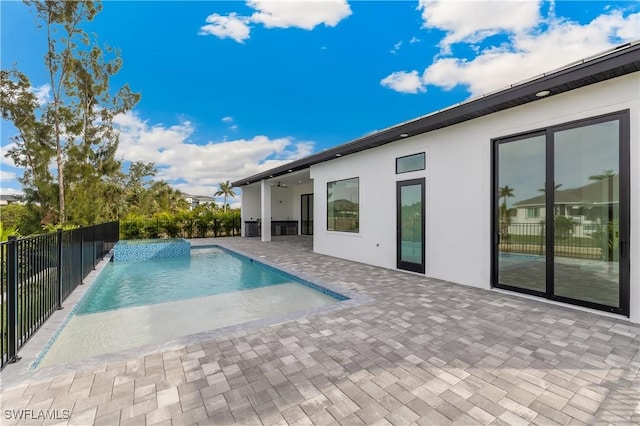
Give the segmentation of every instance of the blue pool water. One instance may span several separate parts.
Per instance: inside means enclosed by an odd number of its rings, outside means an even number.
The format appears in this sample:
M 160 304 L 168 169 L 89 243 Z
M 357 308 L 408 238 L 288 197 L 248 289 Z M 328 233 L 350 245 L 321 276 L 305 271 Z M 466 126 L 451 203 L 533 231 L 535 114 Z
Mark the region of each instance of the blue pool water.
M 293 281 L 289 277 L 240 257 L 235 256 L 218 247 L 192 248 L 190 257 L 166 259 L 155 259 L 139 262 L 109 263 L 92 288 L 92 293 L 87 296 L 78 308 L 76 315 L 89 314 L 128 307 L 141 306 L 259 288 Z
M 531 262 L 545 262 L 545 256 L 539 255 L 526 254 L 503 252 L 499 252 L 499 264 L 501 268 L 513 266 Z

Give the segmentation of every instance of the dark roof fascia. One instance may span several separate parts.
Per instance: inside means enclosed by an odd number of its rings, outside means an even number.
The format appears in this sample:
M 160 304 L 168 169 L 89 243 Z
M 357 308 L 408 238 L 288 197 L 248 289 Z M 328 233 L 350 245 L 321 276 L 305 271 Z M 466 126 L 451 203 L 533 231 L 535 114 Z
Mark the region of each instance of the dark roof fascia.
M 308 168 L 312 165 L 327 161 L 403 139 L 403 134 L 414 136 L 450 126 L 548 97 L 537 97 L 536 93 L 548 89 L 551 96 L 635 72 L 640 71 L 640 41 L 622 45 L 603 55 L 575 63 L 557 71 L 553 71 L 495 92 L 453 106 L 426 116 L 411 120 L 338 146 L 234 182 L 232 186 L 237 187 Z

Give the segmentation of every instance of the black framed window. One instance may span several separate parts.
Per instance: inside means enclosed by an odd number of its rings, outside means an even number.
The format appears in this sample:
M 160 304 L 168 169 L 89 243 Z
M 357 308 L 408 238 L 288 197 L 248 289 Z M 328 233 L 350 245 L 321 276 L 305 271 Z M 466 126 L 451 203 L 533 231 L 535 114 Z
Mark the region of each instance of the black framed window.
M 493 203 L 492 284 L 496 287 L 537 295 L 550 299 L 626 315 L 629 314 L 629 281 L 630 265 L 628 251 L 630 207 L 630 141 L 629 110 L 550 127 L 528 133 L 493 140 Z
M 426 161 L 425 154 L 423 151 L 422 153 L 414 154 L 406 156 L 396 158 L 396 174 L 398 174 L 415 171 L 424 170 L 426 167 Z
M 327 183 L 327 230 L 333 231 L 359 233 L 359 177 L 352 178 Z

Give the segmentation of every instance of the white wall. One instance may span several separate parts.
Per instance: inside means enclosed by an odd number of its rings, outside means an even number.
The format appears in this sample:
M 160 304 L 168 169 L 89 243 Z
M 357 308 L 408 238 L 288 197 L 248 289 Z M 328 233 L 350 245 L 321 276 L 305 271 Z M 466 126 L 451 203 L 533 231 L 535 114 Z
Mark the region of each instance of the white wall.
M 255 185 L 242 186 L 240 195 L 241 209 L 241 236 L 246 236 L 245 221 L 256 220 L 260 213 L 260 188 L 259 184 L 253 184 Z
M 246 221 L 255 220 L 260 216 L 261 201 L 260 196 L 260 182 L 256 184 L 248 185 L 242 187 L 241 200 L 242 205 L 241 212 L 242 222 Z
M 271 188 L 271 194 L 272 220 L 294 220 L 293 201 L 293 190 L 289 187 L 279 187 L 274 184 Z
M 631 120 L 631 263 L 631 321 L 640 323 L 640 226 L 633 225 L 640 223 L 640 128 L 640 76 L 636 73 L 579 89 L 446 128 L 312 166 L 311 177 L 314 181 L 315 205 L 314 251 L 321 253 L 389 268 L 396 267 L 396 181 L 426 177 L 426 276 L 483 288 L 490 288 L 491 139 L 506 136 L 612 112 L 629 109 Z M 326 182 L 353 177 L 360 177 L 360 232 L 356 234 L 326 231 Z M 419 152 L 427 152 L 427 166 L 425 171 L 395 175 L 395 158 Z

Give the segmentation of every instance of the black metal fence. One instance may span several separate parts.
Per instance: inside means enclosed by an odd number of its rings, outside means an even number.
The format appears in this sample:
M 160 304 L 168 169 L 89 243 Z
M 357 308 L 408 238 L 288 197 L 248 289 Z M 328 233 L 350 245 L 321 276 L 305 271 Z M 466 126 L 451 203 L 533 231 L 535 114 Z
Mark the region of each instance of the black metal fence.
M 110 251 L 119 238 L 119 222 L 110 222 L 64 231 L 60 230 L 54 233 L 23 238 L 9 237 L 9 241 L 0 243 L 0 255 L 2 262 L 0 270 L 0 286 L 2 297 L 0 321 L 0 343 L 2 350 L 0 369 L 10 363 L 18 360 L 17 352 L 57 309 L 62 309 L 62 303 L 95 267 L 97 261 Z
M 554 236 L 554 253 L 558 256 L 574 258 L 600 260 L 612 260 L 617 252 L 619 229 L 617 224 L 585 224 L 578 222 L 555 223 Z M 546 228 L 544 223 L 510 223 L 500 227 L 500 251 L 517 253 L 542 255 L 546 253 Z
M 227 216 L 229 217 L 216 218 L 205 220 L 198 218 L 187 220 L 152 218 L 130 219 L 120 219 L 120 235 L 122 239 L 141 239 L 165 237 L 170 238 L 198 238 L 232 236 L 239 236 L 241 233 L 241 220 L 240 215 Z

